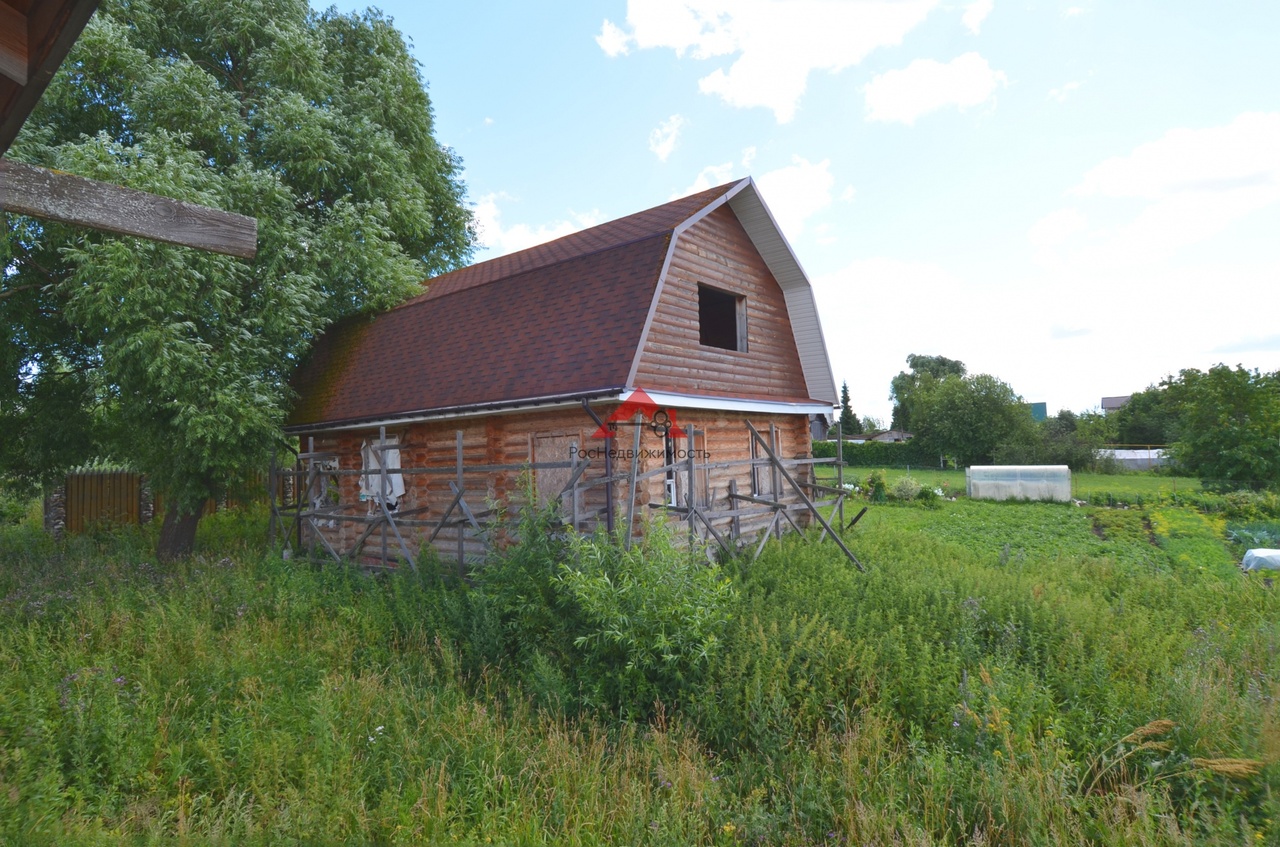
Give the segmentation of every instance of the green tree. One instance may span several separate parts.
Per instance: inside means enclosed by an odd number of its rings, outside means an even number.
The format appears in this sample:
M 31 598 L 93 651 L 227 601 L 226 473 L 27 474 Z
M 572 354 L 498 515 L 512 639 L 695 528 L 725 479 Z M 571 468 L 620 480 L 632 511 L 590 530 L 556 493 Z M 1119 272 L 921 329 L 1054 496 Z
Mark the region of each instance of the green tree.
M 456 156 L 436 141 L 428 93 L 401 35 L 379 12 L 315 14 L 300 0 L 104 0 L 10 152 L 14 158 L 253 216 L 259 220 L 259 253 L 251 262 L 7 215 L 0 280 L 0 331 L 6 339 L 0 421 L 34 445 L 50 427 L 78 433 L 69 445 L 15 462 L 12 448 L 0 455 L 11 475 L 52 475 L 85 451 L 107 452 L 147 473 L 169 506 L 160 542 L 162 557 L 189 552 L 202 502 L 227 490 L 280 446 L 288 375 L 315 335 L 340 316 L 389 307 L 420 290 L 420 280 L 468 261 L 475 235 Z
M 908 431 L 913 431 L 915 427 L 914 417 L 917 397 L 923 395 L 936 382 L 950 376 L 964 377 L 967 371 L 963 362 L 940 356 L 927 356 L 912 354 L 907 357 L 908 371 L 901 372 L 891 380 L 891 391 L 890 398 L 894 403 L 890 428 Z
M 1103 416 L 1090 413 L 1078 415 L 1068 410 L 1060 410 L 1055 416 L 1027 427 L 1015 427 L 1005 441 L 997 445 L 993 453 L 993 460 L 1000 464 L 1040 464 L 1067 465 L 1073 470 L 1086 470 L 1095 464 L 1098 450 L 1105 441 L 1104 428 L 1098 419 Z
M 1182 370 L 1176 380 L 1170 380 L 1169 389 L 1179 397 L 1180 416 L 1177 440 L 1171 446 L 1175 461 L 1189 472 L 1216 486 L 1274 487 L 1280 483 L 1280 373 L 1267 373 L 1219 364 L 1204 372 L 1194 369 Z
M 862 423 L 852 409 L 847 382 L 842 382 L 841 393 L 841 410 L 838 424 L 843 435 L 849 435 L 860 434 L 864 431 Z
M 1026 443 L 1034 440 L 1034 424 L 1028 407 L 1010 386 L 989 374 L 963 376 L 952 374 L 941 379 L 929 381 L 916 390 L 912 418 L 915 436 L 931 449 L 954 458 L 960 466 L 991 462 L 1000 445 Z
M 1177 440 L 1181 411 L 1181 395 L 1180 386 L 1175 385 L 1173 380 L 1166 380 L 1157 386 L 1151 386 L 1132 395 L 1127 403 L 1111 415 L 1115 420 L 1117 443 L 1136 445 L 1165 445 Z

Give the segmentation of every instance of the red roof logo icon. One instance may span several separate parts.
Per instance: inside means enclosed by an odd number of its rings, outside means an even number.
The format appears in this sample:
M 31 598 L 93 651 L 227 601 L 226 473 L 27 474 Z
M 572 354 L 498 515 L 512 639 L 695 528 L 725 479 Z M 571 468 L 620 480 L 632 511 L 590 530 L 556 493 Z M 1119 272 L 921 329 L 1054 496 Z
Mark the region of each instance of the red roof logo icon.
M 661 408 L 642 388 L 636 388 L 596 431 L 591 437 L 607 439 L 615 436 L 618 425 L 633 425 L 637 413 L 642 414 L 648 425 L 657 435 L 678 438 L 686 437 L 686 433 L 676 425 L 675 410 Z

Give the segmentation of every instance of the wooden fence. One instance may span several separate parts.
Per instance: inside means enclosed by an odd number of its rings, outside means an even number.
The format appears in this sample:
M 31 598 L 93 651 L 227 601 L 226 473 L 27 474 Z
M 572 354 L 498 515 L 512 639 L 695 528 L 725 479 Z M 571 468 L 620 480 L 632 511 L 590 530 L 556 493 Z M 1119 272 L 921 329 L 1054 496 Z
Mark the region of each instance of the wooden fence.
M 64 528 L 66 532 L 83 532 L 95 523 L 138 524 L 143 523 L 143 477 L 139 474 L 125 471 L 76 472 L 66 477 L 64 500 Z
M 45 528 L 57 535 L 83 532 L 95 525 L 141 525 L 164 515 L 164 503 L 159 494 L 147 491 L 143 474 L 126 471 L 90 471 L 69 473 L 61 489 L 45 500 Z M 266 473 L 259 473 L 250 479 L 238 496 L 216 501 L 211 499 L 206 502 L 202 515 L 207 516 L 222 508 L 241 507 L 254 503 L 267 503 L 270 499 L 267 489 L 269 478 Z M 284 496 L 282 488 L 275 493 L 278 500 Z

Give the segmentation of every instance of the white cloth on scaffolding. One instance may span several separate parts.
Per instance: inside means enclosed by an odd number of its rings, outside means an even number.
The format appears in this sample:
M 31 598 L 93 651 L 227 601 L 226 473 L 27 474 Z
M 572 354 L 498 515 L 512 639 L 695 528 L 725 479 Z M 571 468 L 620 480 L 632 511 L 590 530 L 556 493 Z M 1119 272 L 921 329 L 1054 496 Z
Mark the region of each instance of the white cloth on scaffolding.
M 369 500 L 380 501 L 384 499 L 387 506 L 394 507 L 405 492 L 403 477 L 398 471 L 401 466 L 400 452 L 397 438 L 388 438 L 386 442 L 386 449 L 379 449 L 376 442 L 364 441 L 361 448 L 363 473 L 360 478 L 360 499 L 364 501 Z M 381 489 L 384 483 L 380 455 L 385 455 L 387 473 L 385 479 L 386 490 Z

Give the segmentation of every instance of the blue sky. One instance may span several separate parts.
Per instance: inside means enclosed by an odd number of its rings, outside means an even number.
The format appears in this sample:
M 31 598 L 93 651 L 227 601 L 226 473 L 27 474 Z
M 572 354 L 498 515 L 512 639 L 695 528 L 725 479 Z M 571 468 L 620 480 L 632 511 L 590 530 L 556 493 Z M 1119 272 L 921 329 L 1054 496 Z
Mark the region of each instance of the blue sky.
M 484 228 L 481 260 L 739 177 L 752 175 L 814 284 L 837 382 L 848 381 L 855 411 L 888 420 L 888 383 L 910 353 L 941 354 L 1002 378 L 1028 400 L 1078 411 L 1097 408 L 1103 395 L 1129 394 L 1178 370 L 1223 362 L 1280 371 L 1280 3 L 1083 0 L 608 0 L 604 2 L 396 2 L 378 4 L 411 40 L 434 104 L 438 138 L 463 157 L 470 200 Z M 341 2 L 343 12 L 369 4 Z

